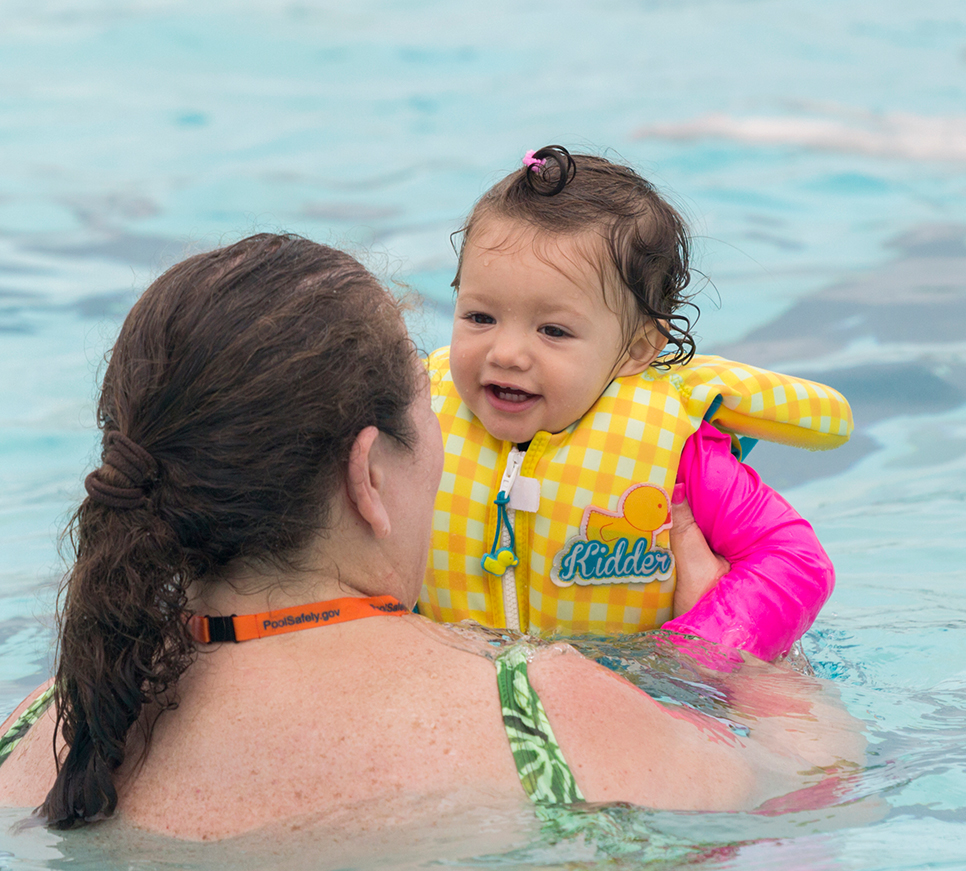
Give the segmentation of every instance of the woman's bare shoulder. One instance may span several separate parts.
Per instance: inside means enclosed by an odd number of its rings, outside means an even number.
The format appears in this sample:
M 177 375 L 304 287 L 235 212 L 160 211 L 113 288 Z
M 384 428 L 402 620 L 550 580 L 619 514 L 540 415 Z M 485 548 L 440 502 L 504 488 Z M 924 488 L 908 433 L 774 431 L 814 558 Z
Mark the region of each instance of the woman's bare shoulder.
M 537 651 L 529 666 L 530 683 L 540 697 L 557 740 L 586 798 L 590 801 L 627 801 L 652 807 L 685 810 L 741 809 L 749 806 L 754 785 L 751 769 L 743 758 L 740 742 L 725 726 L 694 711 L 667 708 L 618 675 L 561 644 Z
M 27 696 L 13 711 L 0 727 L 0 737 L 4 736 L 17 720 L 36 699 L 50 688 L 53 683 L 53 678 L 50 678 L 30 693 Z
M 52 704 L 39 716 L 0 767 L 0 806 L 35 807 L 43 801 L 53 784 L 56 772 L 53 744 L 54 731 L 56 727 L 56 713 Z M 6 734 L 16 721 L 50 686 L 53 681 L 48 681 L 29 694 L 4 723 L 0 735 Z

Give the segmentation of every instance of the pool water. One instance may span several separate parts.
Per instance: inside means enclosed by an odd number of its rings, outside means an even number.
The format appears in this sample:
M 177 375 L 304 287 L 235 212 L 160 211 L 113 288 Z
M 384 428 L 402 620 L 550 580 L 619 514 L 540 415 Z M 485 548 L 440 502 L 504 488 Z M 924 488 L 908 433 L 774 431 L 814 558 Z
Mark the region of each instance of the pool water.
M 517 819 L 428 824 L 419 850 L 345 859 L 343 867 L 601 867 L 654 867 L 884 869 L 966 868 L 966 325 L 966 17 L 958 0 L 624 0 L 467 4 L 441 0 L 253 3 L 246 0 L 6 0 L 0 32 L 0 707 L 1 717 L 51 671 L 53 598 L 62 569 L 56 541 L 95 457 L 93 392 L 114 332 L 140 288 L 183 254 L 259 231 L 291 230 L 354 250 L 381 275 L 424 298 L 411 323 L 427 350 L 447 341 L 454 257 L 448 239 L 475 198 L 531 149 L 556 141 L 572 148 L 611 149 L 666 190 L 694 225 L 701 349 L 827 382 L 847 393 L 856 412 L 857 434 L 845 449 L 816 455 L 758 446 L 750 460 L 814 525 L 837 565 L 838 589 L 802 644 L 819 676 L 832 680 L 852 714 L 866 722 L 873 752 L 850 805 L 827 812 L 783 816 L 662 814 L 619 808 L 596 812 L 597 836 L 562 832 L 549 839 Z M 219 867 L 212 851 L 172 853 L 166 845 L 89 835 L 65 838 L 35 828 L 14 834 L 0 813 L 0 868 Z M 278 867 L 328 867 L 322 857 L 291 854 Z

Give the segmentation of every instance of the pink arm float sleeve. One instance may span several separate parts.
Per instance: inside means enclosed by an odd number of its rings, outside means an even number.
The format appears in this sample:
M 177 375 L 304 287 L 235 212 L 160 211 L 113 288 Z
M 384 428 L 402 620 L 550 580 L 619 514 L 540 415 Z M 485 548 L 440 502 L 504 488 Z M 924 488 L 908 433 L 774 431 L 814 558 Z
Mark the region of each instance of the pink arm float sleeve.
M 784 653 L 811 625 L 834 587 L 834 568 L 811 527 L 781 496 L 762 482 L 756 472 L 730 454 L 731 438 L 705 422 L 685 444 L 676 481 L 683 486 L 695 519 L 713 551 L 727 559 L 732 568 L 688 612 L 663 624 L 662 628 L 742 649 L 768 661 Z

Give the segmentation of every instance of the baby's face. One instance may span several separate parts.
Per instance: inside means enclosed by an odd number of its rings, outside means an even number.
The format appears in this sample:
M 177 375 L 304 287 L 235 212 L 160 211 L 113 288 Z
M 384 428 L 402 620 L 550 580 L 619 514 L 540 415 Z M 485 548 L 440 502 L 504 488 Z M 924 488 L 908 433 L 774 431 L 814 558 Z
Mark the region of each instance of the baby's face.
M 601 286 L 601 275 L 590 255 L 597 240 L 582 236 L 548 237 L 514 222 L 493 219 L 478 227 L 464 249 L 451 349 L 451 371 L 460 397 L 494 437 L 517 443 L 528 441 L 539 431 L 559 432 L 584 415 L 615 376 L 641 371 L 648 365 L 621 351 L 623 344 L 620 317 L 607 305 Z

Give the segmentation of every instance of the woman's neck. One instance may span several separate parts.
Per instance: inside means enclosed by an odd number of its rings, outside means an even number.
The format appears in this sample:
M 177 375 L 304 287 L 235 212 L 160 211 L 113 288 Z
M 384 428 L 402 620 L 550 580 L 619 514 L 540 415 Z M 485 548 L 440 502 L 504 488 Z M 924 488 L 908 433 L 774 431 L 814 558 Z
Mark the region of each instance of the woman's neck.
M 421 571 L 408 579 L 401 576 L 397 567 L 405 562 L 395 550 L 386 547 L 386 542 L 373 536 L 369 527 L 356 521 L 353 514 L 342 510 L 327 533 L 316 535 L 303 550 L 287 563 L 274 562 L 248 563 L 236 561 L 219 578 L 193 584 L 189 590 L 189 608 L 193 613 L 225 616 L 258 613 L 340 598 L 390 595 L 412 608 L 421 586 Z M 419 566 L 425 566 L 425 553 Z
M 285 571 L 259 572 L 246 567 L 232 572 L 222 579 L 193 585 L 189 590 L 188 609 L 194 613 L 220 615 L 258 613 L 344 597 L 363 597 L 368 594 L 343 580 L 310 571 Z

